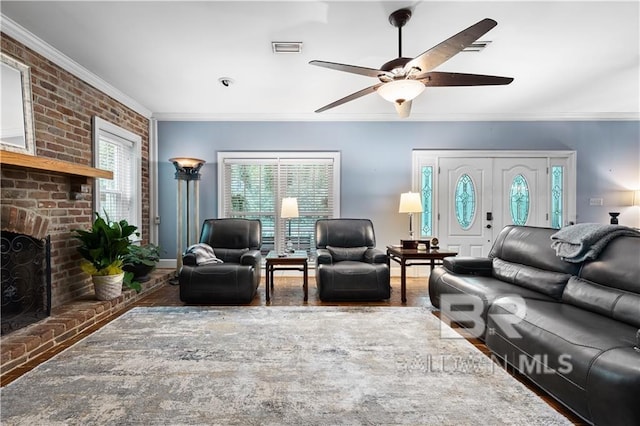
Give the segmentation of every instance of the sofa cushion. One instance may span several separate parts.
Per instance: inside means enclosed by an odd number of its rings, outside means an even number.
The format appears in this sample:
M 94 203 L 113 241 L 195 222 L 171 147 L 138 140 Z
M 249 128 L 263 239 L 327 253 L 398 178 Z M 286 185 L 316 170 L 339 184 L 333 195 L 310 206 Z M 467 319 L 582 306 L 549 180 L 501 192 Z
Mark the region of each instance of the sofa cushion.
M 562 299 L 565 302 L 584 309 L 618 320 L 640 328 L 640 295 L 609 287 L 575 277 L 572 277 L 565 289 Z
M 530 266 L 543 270 L 568 274 L 577 275 L 580 265 L 567 262 L 556 256 L 555 252 L 551 247 L 551 237 L 558 229 L 522 226 L 508 225 L 500 232 L 493 245 L 488 256 L 491 258 L 498 258 L 511 263 Z
M 362 261 L 365 252 L 367 251 L 368 247 L 343 247 L 327 246 L 327 250 L 331 253 L 332 258 L 334 262 L 347 261 Z
M 543 270 L 533 267 L 504 261 L 498 258 L 493 258 L 493 276 L 497 279 L 542 293 L 560 301 L 564 289 L 571 276 L 570 274 Z
M 626 291 L 640 295 L 640 238 L 636 237 L 620 237 L 611 241 L 601 253 L 598 259 L 585 263 L 578 276 L 583 279 L 609 287 Z
M 431 301 L 437 308 L 449 309 L 448 303 L 442 303 L 442 299 L 450 295 L 459 296 L 469 296 L 467 304 L 462 297 L 449 298 L 451 302 L 455 302 L 456 306 L 450 306 L 451 310 L 458 311 L 452 314 L 457 318 L 465 317 L 464 310 L 470 311 L 468 317 L 471 322 L 477 319 L 478 312 L 472 311 L 471 307 L 478 302 L 482 304 L 480 316 L 486 323 L 487 311 L 495 299 L 506 296 L 513 295 L 528 299 L 537 299 L 549 301 L 554 301 L 550 297 L 523 287 L 515 286 L 509 283 L 501 281 L 495 278 L 477 275 L 458 275 L 449 273 L 445 268 L 436 268 L 431 274 L 428 288 Z
M 598 367 L 595 362 L 600 356 L 616 348 L 631 348 L 634 344 L 637 328 L 615 320 L 568 304 L 527 299 L 524 318 L 513 322 L 513 329 L 519 335 L 515 337 L 510 330 L 505 330 L 498 322 L 502 315 L 517 315 L 512 304 L 505 300 L 493 304 L 489 310 L 487 326 L 493 331 L 486 336 L 487 346 L 495 353 L 504 358 L 548 392 L 556 396 L 580 415 L 588 419 L 591 415 L 587 402 L 589 395 L 588 380 L 594 373 L 593 369 Z M 616 393 L 613 378 L 608 387 L 609 391 Z

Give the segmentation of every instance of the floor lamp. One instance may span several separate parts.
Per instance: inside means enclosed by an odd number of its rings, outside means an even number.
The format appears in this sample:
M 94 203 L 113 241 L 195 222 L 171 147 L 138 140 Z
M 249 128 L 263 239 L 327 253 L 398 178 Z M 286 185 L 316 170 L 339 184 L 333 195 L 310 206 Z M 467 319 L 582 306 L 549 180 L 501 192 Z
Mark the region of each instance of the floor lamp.
M 178 157 L 169 159 L 176 168 L 175 177 L 177 184 L 177 230 L 176 265 L 175 280 L 171 283 L 178 284 L 178 276 L 182 266 L 182 261 L 183 251 L 189 246 L 196 243 L 198 238 L 199 214 L 199 181 L 201 177 L 199 171 L 206 161 L 193 158 Z
M 281 218 L 287 219 L 288 223 L 288 232 L 286 246 L 286 253 L 294 253 L 293 245 L 291 239 L 291 219 L 299 217 L 299 215 L 297 199 L 293 197 L 282 198 L 281 209 Z
M 419 193 L 409 192 L 401 194 L 399 209 L 399 213 L 409 213 L 409 239 L 414 241 L 414 235 L 412 219 L 413 219 L 413 213 L 419 213 L 423 211 L 422 206 L 420 195 Z

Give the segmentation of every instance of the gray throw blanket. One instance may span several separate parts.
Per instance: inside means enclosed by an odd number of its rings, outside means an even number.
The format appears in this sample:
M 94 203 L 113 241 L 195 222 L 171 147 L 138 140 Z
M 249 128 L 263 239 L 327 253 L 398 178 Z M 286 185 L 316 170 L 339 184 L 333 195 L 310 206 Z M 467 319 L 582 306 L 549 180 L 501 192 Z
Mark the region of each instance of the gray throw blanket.
M 224 263 L 221 259 L 217 258 L 212 247 L 205 243 L 200 243 L 189 246 L 185 252 L 185 254 L 190 253 L 195 254 L 196 258 L 196 264 L 199 265 L 214 263 Z
M 619 225 L 606 225 L 594 223 L 586 223 L 568 226 L 551 235 L 551 247 L 555 249 L 556 255 L 560 257 L 565 261 L 573 263 L 579 263 L 589 259 L 595 259 L 611 240 L 621 236 L 633 236 L 640 237 L 640 232 L 631 228 Z

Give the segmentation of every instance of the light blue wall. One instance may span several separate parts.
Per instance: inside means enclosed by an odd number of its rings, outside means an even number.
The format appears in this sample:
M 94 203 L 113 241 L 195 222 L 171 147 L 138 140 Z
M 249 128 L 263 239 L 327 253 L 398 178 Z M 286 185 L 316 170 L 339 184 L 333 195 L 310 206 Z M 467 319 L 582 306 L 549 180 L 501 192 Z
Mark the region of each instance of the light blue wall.
M 202 170 L 200 219 L 217 217 L 217 151 L 340 151 L 342 164 L 341 217 L 367 217 L 373 219 L 379 248 L 396 242 L 407 233 L 407 215 L 397 213 L 399 194 L 411 188 L 412 149 L 521 150 L 577 150 L 577 218 L 579 222 L 608 222 L 607 193 L 640 187 L 640 122 L 374 122 L 158 122 L 158 138 L 159 212 L 161 219 L 159 244 L 169 253 L 175 253 L 176 239 L 176 185 L 173 165 L 167 161 L 170 157 L 187 156 L 200 158 L 208 161 Z M 589 198 L 605 198 L 605 207 L 589 207 Z M 637 214 L 623 211 L 622 219 Z

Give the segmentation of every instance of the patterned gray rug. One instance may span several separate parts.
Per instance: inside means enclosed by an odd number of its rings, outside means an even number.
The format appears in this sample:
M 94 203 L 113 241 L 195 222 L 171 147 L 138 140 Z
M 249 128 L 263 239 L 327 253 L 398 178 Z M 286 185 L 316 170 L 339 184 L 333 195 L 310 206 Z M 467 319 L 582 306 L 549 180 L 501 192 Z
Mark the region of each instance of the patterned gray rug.
M 1 422 L 6 425 L 308 425 L 447 424 L 451 425 L 494 424 L 570 424 L 565 418 L 463 339 L 444 339 L 440 337 L 440 321 L 424 308 L 400 307 L 315 307 L 183 307 L 137 308 L 124 315 L 5 387 L 1 390 Z

